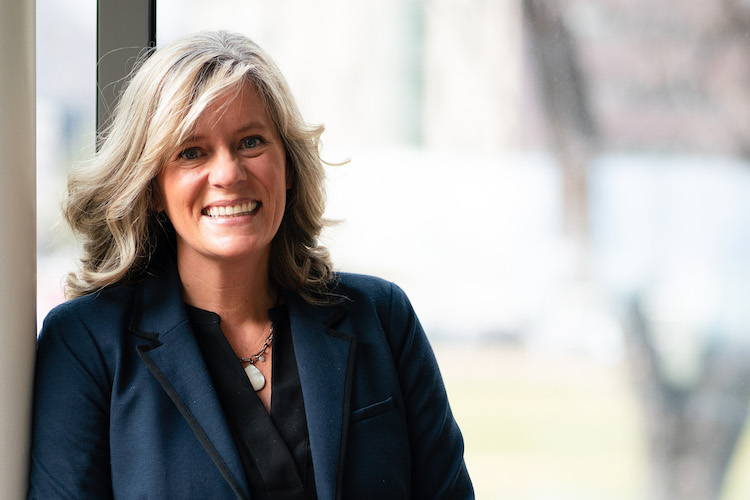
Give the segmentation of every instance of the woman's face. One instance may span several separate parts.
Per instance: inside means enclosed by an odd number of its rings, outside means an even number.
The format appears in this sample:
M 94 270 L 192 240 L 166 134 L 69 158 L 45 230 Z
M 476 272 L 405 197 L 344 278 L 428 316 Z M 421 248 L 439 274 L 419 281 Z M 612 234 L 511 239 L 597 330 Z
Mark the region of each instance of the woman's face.
M 178 259 L 184 263 L 200 264 L 212 260 L 232 261 L 249 257 L 267 258 L 270 252 L 270 244 L 278 230 L 284 213 L 287 190 L 290 186 L 287 174 L 285 150 L 273 122 L 254 87 L 247 83 L 239 95 L 219 98 L 205 110 L 197 122 L 193 135 L 177 147 L 157 177 L 159 199 L 155 208 L 166 212 L 176 231 Z

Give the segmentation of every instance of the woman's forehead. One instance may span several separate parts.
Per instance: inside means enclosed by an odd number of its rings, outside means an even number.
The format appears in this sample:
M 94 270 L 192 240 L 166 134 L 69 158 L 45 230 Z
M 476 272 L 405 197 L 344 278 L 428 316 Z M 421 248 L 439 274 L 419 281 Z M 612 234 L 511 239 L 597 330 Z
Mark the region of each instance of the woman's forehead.
M 263 95 L 253 83 L 248 82 L 228 89 L 196 105 L 189 111 L 176 132 L 173 143 L 179 146 L 202 139 L 220 129 L 226 132 L 250 132 L 279 134 L 278 128 L 269 110 Z
M 193 132 L 213 128 L 227 121 L 232 122 L 240 129 L 247 129 L 261 126 L 269 128 L 272 126 L 272 121 L 261 95 L 254 85 L 248 83 L 227 91 L 213 99 L 202 111 L 193 125 Z

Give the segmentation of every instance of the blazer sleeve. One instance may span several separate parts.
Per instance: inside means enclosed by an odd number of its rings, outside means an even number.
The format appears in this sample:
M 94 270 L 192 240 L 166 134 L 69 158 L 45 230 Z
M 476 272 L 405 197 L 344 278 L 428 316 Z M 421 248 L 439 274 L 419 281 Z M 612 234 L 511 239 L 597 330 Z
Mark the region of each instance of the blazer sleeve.
M 444 385 L 433 351 L 405 293 L 392 283 L 390 317 L 388 323 L 392 348 L 399 377 L 406 411 L 412 460 L 412 497 L 422 499 L 474 499 L 474 492 L 463 458 L 464 445 L 462 435 L 452 415 Z
M 51 312 L 46 319 L 38 340 L 35 380 L 29 498 L 50 499 L 112 498 L 108 436 L 109 403 L 111 392 L 110 378 L 103 356 L 88 327 L 68 308 Z

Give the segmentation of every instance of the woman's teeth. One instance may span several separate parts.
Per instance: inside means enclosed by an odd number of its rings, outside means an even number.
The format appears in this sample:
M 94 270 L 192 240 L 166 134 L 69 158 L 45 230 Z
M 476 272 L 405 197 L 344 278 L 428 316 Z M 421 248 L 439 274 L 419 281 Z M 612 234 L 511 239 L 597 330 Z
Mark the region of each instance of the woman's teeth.
M 202 214 L 211 217 L 234 217 L 242 215 L 247 215 L 256 210 L 260 202 L 254 201 L 246 203 L 230 206 L 214 206 L 203 209 Z

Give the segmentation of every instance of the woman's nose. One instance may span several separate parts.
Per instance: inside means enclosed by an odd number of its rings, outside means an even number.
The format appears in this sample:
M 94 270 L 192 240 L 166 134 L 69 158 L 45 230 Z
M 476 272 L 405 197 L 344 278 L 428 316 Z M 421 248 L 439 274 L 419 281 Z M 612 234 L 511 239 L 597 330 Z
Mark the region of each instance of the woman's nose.
M 238 156 L 229 151 L 219 151 L 211 161 L 209 176 L 209 183 L 215 187 L 230 188 L 247 180 L 247 173 Z

